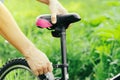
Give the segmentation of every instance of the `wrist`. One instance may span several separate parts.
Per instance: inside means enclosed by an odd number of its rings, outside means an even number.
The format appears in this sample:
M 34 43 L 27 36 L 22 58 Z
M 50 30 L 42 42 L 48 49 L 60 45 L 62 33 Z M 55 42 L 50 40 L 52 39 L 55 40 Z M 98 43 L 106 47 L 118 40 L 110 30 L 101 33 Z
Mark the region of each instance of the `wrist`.
M 48 0 L 49 2 L 49 4 L 54 3 L 58 3 L 58 0 Z
M 29 58 L 30 56 L 34 55 L 35 51 L 37 51 L 37 48 L 34 46 L 30 46 L 28 47 L 22 51 L 22 53 L 25 58 Z

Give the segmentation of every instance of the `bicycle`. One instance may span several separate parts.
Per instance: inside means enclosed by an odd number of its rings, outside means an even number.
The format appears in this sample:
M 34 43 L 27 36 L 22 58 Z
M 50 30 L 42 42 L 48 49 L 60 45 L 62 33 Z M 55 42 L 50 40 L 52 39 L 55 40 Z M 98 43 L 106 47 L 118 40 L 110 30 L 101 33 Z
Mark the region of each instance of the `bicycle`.
M 62 76 L 59 78 L 53 77 L 55 76 L 51 73 L 44 74 L 37 77 L 32 74 L 32 72 L 25 59 L 20 59 L 22 58 L 18 59 L 19 58 L 11 60 L 6 63 L 0 70 L 0 80 L 7 80 L 8 79 L 10 74 L 17 79 L 14 80 L 25 80 L 29 79 L 34 80 L 67 80 L 69 79 L 68 72 L 67 56 L 66 53 L 66 30 L 69 26 L 70 24 L 81 20 L 81 19 L 78 14 L 72 13 L 69 14 L 63 15 L 57 15 L 57 22 L 56 24 L 52 24 L 51 21 L 51 16 L 49 15 L 42 15 L 37 18 L 36 23 L 37 27 L 42 28 L 46 28 L 51 31 L 52 36 L 55 37 L 60 38 L 61 46 L 61 60 L 62 64 L 57 64 L 53 65 L 53 68 L 58 68 L 56 69 L 60 68 L 62 73 Z M 30 76 L 30 78 L 25 79 L 21 77 L 23 76 L 21 75 L 25 76 L 26 75 Z

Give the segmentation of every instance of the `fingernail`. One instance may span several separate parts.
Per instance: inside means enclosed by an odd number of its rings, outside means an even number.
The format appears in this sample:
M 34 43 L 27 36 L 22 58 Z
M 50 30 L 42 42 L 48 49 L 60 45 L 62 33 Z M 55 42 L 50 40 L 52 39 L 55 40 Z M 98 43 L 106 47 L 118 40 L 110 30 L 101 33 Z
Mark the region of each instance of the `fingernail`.
M 53 24 L 57 23 L 55 22 L 57 21 L 52 21 Z

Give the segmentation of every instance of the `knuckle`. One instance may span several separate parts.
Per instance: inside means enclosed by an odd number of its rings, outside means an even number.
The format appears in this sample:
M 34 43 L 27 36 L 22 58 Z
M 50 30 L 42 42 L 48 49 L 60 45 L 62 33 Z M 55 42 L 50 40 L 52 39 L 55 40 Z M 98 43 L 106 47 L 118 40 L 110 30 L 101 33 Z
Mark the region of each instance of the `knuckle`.
M 37 70 L 33 70 L 33 72 L 37 77 L 39 74 Z
M 49 72 L 52 72 L 53 68 L 52 66 L 49 66 L 48 69 Z
M 56 14 L 53 13 L 51 16 L 52 19 L 56 19 Z
M 44 68 L 44 73 L 47 73 L 48 72 L 47 67 L 45 70 Z
M 43 74 L 43 69 L 41 68 L 38 69 L 39 75 Z
M 56 17 L 54 16 L 52 16 L 52 21 L 55 21 L 56 19 Z
M 50 62 L 47 63 L 48 66 L 52 66 L 52 63 Z

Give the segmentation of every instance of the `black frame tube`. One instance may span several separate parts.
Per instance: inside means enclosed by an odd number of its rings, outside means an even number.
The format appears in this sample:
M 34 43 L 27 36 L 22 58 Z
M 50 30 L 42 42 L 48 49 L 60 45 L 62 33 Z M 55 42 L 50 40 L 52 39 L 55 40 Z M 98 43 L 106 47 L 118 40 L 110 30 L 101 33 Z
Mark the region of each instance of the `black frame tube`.
M 66 45 L 66 31 L 65 27 L 62 27 L 60 35 L 61 45 L 61 52 L 62 58 L 61 56 L 62 60 L 62 66 L 63 64 L 62 69 L 62 80 L 68 80 L 69 76 L 68 78 L 68 74 L 67 70 L 68 66 L 65 65 L 67 65 L 67 61 L 66 52 L 67 52 Z

